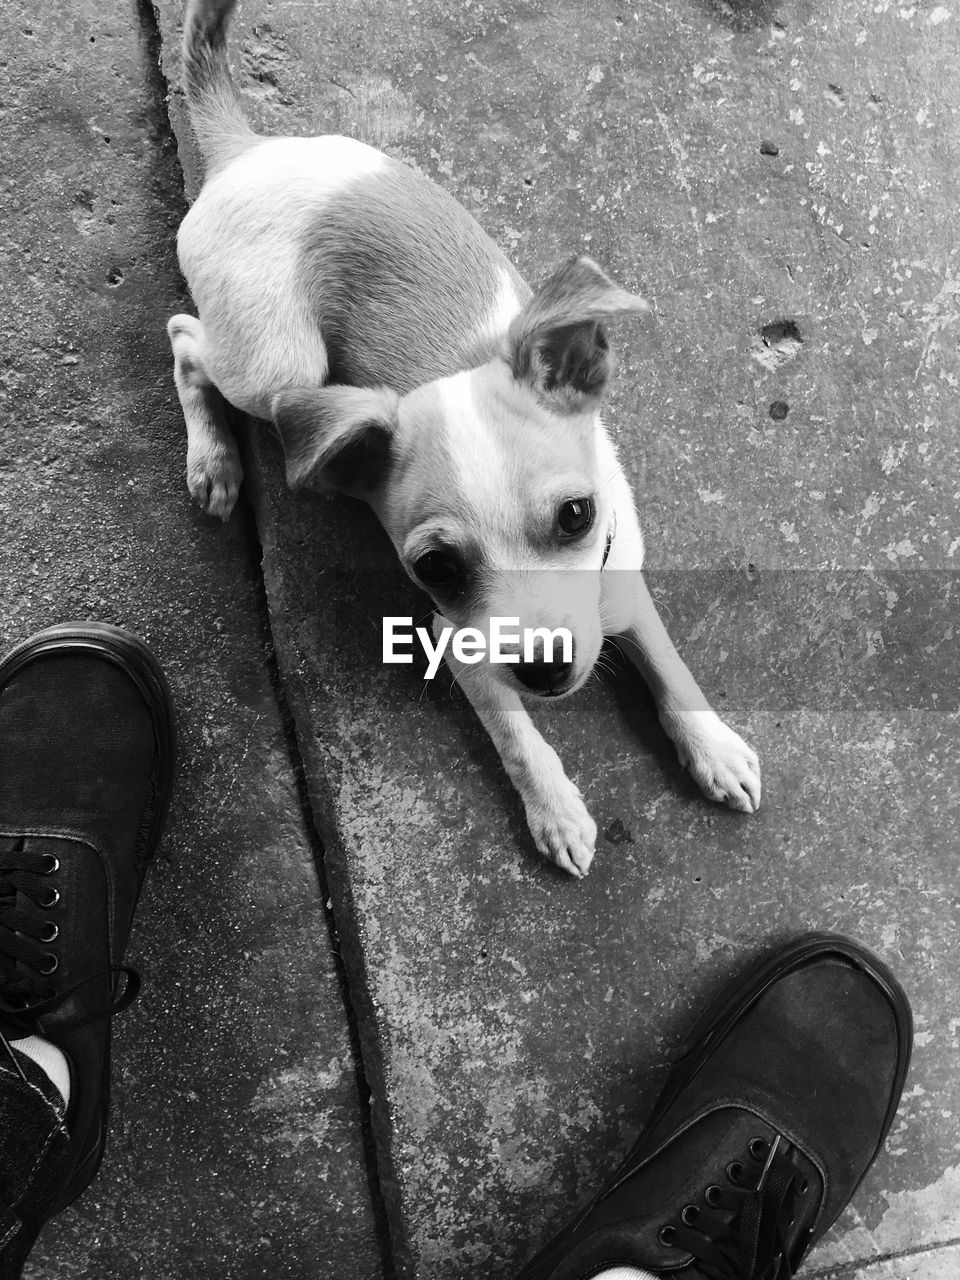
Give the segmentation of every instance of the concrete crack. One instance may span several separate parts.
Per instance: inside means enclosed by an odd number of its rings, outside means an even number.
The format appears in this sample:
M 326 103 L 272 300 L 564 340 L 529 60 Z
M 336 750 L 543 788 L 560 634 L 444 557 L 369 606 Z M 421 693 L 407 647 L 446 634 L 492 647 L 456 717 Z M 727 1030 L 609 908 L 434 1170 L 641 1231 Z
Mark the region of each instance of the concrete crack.
M 389 1214 L 383 1187 L 373 1121 L 373 1092 L 367 1070 L 357 1001 L 344 959 L 329 886 L 323 844 L 314 819 L 293 716 L 288 704 L 275 651 L 267 591 L 263 573 L 263 549 L 253 508 L 243 493 L 232 517 L 243 523 L 257 599 L 267 669 L 285 733 L 291 770 L 295 781 L 301 815 L 312 855 L 346 1020 L 358 1096 L 367 1183 L 376 1233 L 376 1241 L 384 1280 L 397 1280 L 398 1273 Z M 177 139 L 168 110 L 171 87 L 164 72 L 161 58 L 162 38 L 159 12 L 151 0 L 137 0 L 149 88 L 155 104 L 153 127 L 154 141 L 161 152 L 177 152 Z M 178 188 L 184 195 L 183 210 L 187 207 L 185 176 L 180 165 Z M 256 470 L 250 463 L 248 448 L 245 469 L 249 476 Z M 242 448 L 246 445 L 246 431 L 237 432 Z

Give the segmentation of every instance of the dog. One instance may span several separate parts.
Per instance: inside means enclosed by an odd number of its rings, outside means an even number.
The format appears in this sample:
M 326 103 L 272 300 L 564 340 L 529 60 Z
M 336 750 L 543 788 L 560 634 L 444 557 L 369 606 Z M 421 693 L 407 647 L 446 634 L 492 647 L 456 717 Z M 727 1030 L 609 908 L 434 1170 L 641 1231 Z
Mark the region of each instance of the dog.
M 535 728 L 523 702 L 567 697 L 587 681 L 606 635 L 618 639 L 651 688 L 664 729 L 706 796 L 747 813 L 759 807 L 761 789 L 758 756 L 715 714 L 670 640 L 640 573 L 645 548 L 633 496 L 599 412 L 613 369 L 603 320 L 648 312 L 646 301 L 616 285 L 590 258 L 575 258 L 534 291 L 460 204 L 420 172 L 356 140 L 340 136 L 263 138 L 248 127 L 229 73 L 225 31 L 237 0 L 189 0 L 184 21 L 184 67 L 189 115 L 205 165 L 205 182 L 178 232 L 179 261 L 200 318 L 177 314 L 168 323 L 178 392 L 187 426 L 187 487 L 206 512 L 226 520 L 237 498 L 243 470 L 223 402 L 273 424 L 283 446 L 288 484 L 337 489 L 371 504 L 409 576 L 434 600 L 436 630 L 473 627 L 489 637 L 492 618 L 516 619 L 535 636 L 532 647 L 501 662 L 446 660 L 487 731 L 523 801 L 532 837 L 541 853 L 575 877 L 585 876 L 595 853 L 596 825 L 554 751 Z M 573 643 L 558 658 L 557 629 L 565 629 Z

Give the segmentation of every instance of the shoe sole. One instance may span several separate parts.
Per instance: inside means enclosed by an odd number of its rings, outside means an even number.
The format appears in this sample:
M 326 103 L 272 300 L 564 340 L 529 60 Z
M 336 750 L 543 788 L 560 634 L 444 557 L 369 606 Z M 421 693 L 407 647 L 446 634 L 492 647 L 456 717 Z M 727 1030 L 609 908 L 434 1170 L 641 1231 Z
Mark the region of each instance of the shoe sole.
M 889 968 L 867 948 L 842 935 L 823 932 L 810 932 L 763 954 L 727 985 L 705 1009 L 693 1025 L 678 1050 L 668 1078 L 644 1129 L 652 1128 L 706 1063 L 715 1048 L 749 1009 L 774 982 L 811 962 L 836 955 L 870 976 L 886 995 L 894 1015 L 900 1046 L 896 1072 L 882 1131 L 871 1159 L 851 1193 L 851 1199 L 883 1146 L 898 1109 L 912 1053 L 913 1025 L 911 1008 L 905 992 Z
M 132 633 L 111 624 L 95 622 L 60 623 L 34 634 L 10 650 L 0 662 L 0 686 L 30 662 L 48 655 L 79 654 L 97 656 L 116 665 L 134 682 L 150 711 L 156 742 L 157 768 L 155 779 L 156 806 L 139 851 L 146 866 L 152 859 L 165 823 L 173 782 L 176 754 L 176 738 L 171 691 L 159 663 L 147 645 Z M 48 1215 L 52 1217 L 73 1203 L 95 1178 L 103 1158 L 107 1135 L 107 1123 L 100 1123 L 98 1135 L 89 1154 L 75 1171 L 63 1194 Z M 101 1089 L 104 1105 L 103 1116 L 108 1115 L 110 1095 L 110 1054 L 108 1046 Z M 133 907 L 135 912 L 140 895 L 139 891 Z

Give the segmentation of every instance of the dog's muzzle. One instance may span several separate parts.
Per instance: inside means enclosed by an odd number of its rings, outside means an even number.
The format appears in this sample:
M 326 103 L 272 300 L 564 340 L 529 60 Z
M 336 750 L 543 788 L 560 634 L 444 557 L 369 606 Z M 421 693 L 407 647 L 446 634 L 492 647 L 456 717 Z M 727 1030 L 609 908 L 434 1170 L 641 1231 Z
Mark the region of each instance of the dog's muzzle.
M 571 661 L 564 661 L 559 646 L 548 655 L 543 651 L 531 661 L 521 661 L 512 667 L 517 678 L 527 689 L 541 696 L 559 696 L 568 691 L 572 683 L 571 678 L 575 668 L 575 645 L 571 645 Z
M 542 696 L 558 696 L 567 691 L 570 683 L 570 676 L 573 670 L 573 663 L 536 661 L 528 663 L 518 663 L 513 669 L 518 679 L 528 689 Z

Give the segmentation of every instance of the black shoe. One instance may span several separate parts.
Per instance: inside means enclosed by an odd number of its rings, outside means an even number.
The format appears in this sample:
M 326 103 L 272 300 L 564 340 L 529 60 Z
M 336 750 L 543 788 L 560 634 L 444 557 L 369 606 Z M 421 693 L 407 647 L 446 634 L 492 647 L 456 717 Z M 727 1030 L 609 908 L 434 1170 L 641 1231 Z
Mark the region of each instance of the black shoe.
M 810 933 L 760 959 L 713 1002 L 687 1037 L 650 1119 L 633 1149 L 595 1198 L 523 1270 L 518 1280 L 583 1280 L 612 1265 L 630 1264 L 676 1280 L 786 1280 L 794 1275 L 803 1255 L 829 1228 L 852 1197 L 883 1144 L 899 1104 L 912 1046 L 912 1019 L 906 996 L 885 965 L 860 945 L 838 936 Z
M 98 1169 L 107 1131 L 111 1015 L 130 1002 L 140 982 L 121 964 L 145 870 L 157 847 L 169 799 L 174 759 L 174 731 L 170 693 L 156 660 L 142 642 L 118 628 L 93 622 L 55 626 L 18 645 L 0 663 L 0 1034 L 7 1040 L 42 1035 L 65 1052 L 71 1070 L 71 1093 L 66 1118 L 71 1144 L 63 1187 L 52 1212 L 59 1212 L 86 1188 Z

